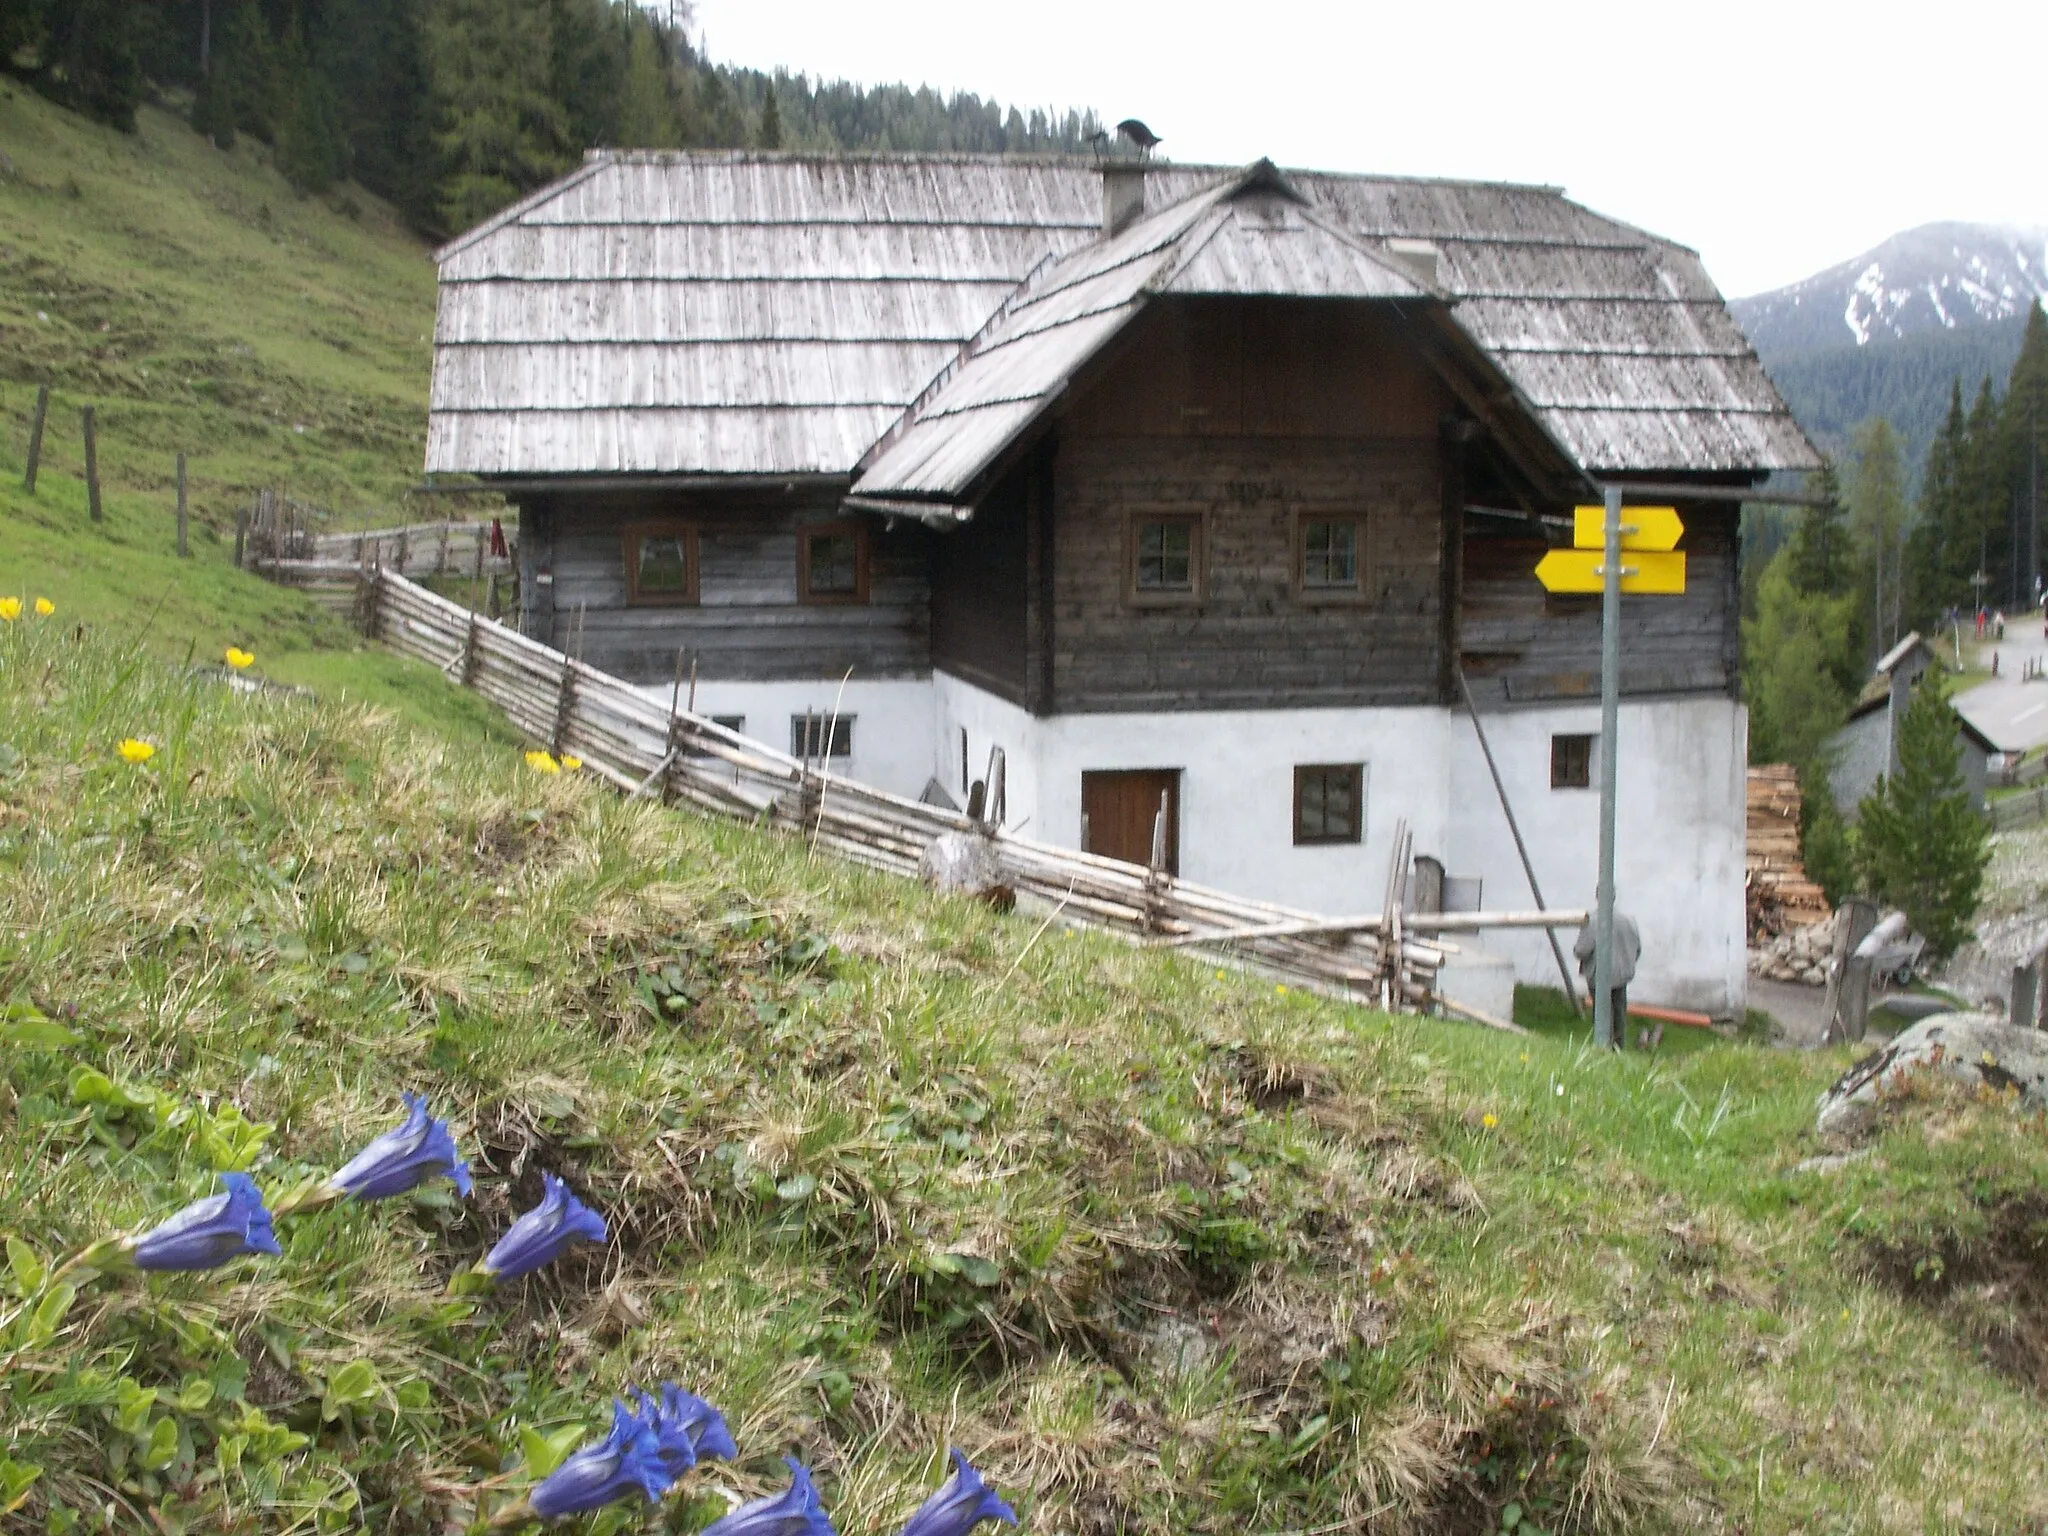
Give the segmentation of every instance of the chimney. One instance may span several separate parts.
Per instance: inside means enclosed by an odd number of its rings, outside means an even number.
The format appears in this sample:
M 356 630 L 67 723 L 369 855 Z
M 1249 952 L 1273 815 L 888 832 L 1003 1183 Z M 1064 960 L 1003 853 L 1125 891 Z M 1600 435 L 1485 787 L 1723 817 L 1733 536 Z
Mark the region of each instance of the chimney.
M 1144 213 L 1145 164 L 1136 160 L 1104 160 L 1101 165 L 1103 197 L 1103 231 L 1105 238 L 1117 235 Z

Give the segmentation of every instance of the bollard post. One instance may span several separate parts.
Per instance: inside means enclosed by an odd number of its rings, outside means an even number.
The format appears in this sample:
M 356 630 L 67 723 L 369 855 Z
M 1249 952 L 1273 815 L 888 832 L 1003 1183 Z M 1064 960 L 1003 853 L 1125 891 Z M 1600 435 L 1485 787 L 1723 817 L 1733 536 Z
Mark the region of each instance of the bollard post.
M 32 496 L 35 491 L 51 387 L 46 383 L 39 386 L 30 432 L 23 485 L 26 492 Z
M 92 405 L 82 407 L 81 414 L 90 519 L 95 523 L 102 522 L 102 505 L 96 453 L 96 411 Z
M 187 463 L 185 453 L 178 452 L 176 462 L 176 553 L 179 558 L 189 558 L 188 529 Z

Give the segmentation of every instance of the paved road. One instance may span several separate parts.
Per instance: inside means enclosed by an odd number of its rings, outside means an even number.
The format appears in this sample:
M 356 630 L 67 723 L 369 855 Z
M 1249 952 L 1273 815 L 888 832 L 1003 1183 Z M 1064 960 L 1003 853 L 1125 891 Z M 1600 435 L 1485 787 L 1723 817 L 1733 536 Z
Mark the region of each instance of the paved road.
M 2044 638 L 2041 613 L 2008 616 L 2005 640 L 1985 642 L 1978 648 L 1979 658 L 1986 666 L 1995 651 L 1999 662 L 1999 676 L 1955 697 L 1956 706 L 1972 724 L 2003 751 L 2023 751 L 2048 745 L 2048 680 L 2019 681 L 2030 659 L 2038 667 L 2048 661 L 2048 638 Z M 1971 645 L 1966 632 L 1965 647 Z

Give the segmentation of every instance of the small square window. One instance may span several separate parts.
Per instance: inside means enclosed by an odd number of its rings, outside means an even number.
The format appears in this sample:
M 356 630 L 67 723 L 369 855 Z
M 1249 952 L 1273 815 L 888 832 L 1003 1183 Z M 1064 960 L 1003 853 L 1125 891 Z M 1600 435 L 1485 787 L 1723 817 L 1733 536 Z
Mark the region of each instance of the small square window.
M 1302 521 L 1300 586 L 1309 592 L 1356 591 L 1360 584 L 1359 548 L 1360 542 L 1360 522 L 1354 518 L 1337 519 L 1311 518 Z
M 746 718 L 744 715 L 716 715 L 711 717 L 714 724 L 738 734 L 744 734 Z
M 688 604 L 698 601 L 697 539 L 695 529 L 673 525 L 653 525 L 627 528 L 623 539 L 629 604 Z
M 1590 787 L 1595 736 L 1590 734 L 1554 734 L 1551 739 L 1551 788 L 1556 789 L 1582 789 Z
M 1141 603 L 1176 603 L 1200 600 L 1204 569 L 1203 528 L 1199 515 L 1149 516 L 1134 516 L 1129 526 L 1128 563 L 1125 587 L 1130 598 Z
M 791 755 L 805 762 L 826 757 L 845 757 L 851 754 L 855 717 L 850 715 L 829 716 L 816 714 L 802 714 L 791 717 Z
M 804 601 L 826 603 L 864 603 L 868 596 L 868 565 L 867 530 L 863 524 L 848 522 L 799 529 L 800 572 L 799 591 Z
M 1362 764 L 1305 765 L 1295 768 L 1294 791 L 1294 842 L 1298 845 L 1357 843 L 1362 840 L 1363 825 L 1365 768 Z

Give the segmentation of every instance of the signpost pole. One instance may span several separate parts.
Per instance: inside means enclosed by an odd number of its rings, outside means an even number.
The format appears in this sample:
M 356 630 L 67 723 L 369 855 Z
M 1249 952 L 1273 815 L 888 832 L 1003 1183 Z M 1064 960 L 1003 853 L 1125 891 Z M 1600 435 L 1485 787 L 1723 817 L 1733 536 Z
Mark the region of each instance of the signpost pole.
M 1613 1018 L 1614 881 L 1618 768 L 1618 705 L 1622 542 L 1620 489 L 1611 486 L 1605 489 L 1602 632 L 1601 727 L 1598 748 L 1600 775 L 1599 869 L 1597 895 L 1594 997 L 1596 1046 L 1607 1048 L 1617 1045 L 1626 1021 Z

